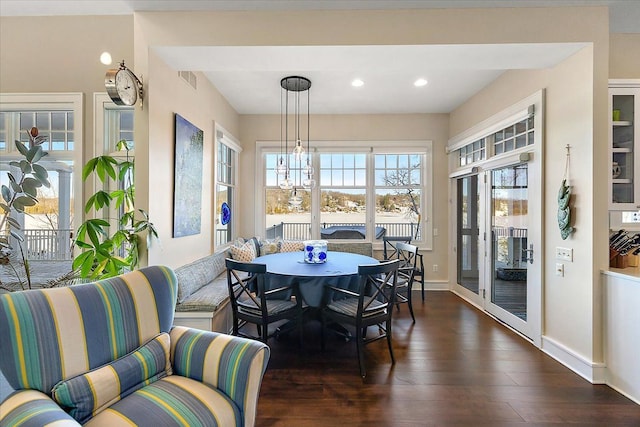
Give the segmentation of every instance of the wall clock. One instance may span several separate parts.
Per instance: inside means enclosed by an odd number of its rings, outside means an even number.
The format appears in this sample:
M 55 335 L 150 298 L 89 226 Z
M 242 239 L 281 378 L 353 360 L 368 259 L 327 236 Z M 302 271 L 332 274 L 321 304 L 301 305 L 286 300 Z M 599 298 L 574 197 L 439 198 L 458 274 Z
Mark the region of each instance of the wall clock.
M 123 60 L 118 69 L 109 69 L 105 76 L 105 87 L 109 96 L 115 104 L 131 106 L 135 104 L 140 99 L 142 108 L 143 94 L 143 86 L 142 82 L 131 70 L 127 68 Z

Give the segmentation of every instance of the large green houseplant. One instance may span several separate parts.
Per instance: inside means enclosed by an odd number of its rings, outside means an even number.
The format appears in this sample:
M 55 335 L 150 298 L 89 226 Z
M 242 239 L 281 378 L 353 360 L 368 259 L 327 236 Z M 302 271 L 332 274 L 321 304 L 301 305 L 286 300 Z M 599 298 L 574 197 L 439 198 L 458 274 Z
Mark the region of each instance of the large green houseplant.
M 38 162 L 49 154 L 42 149 L 42 144 L 47 141 L 45 136 L 39 134 L 38 128 L 34 127 L 27 131 L 29 139 L 28 147 L 17 139 L 14 144 L 21 156 L 20 160 L 10 161 L 10 165 L 14 167 L 21 172 L 17 178 L 11 171 L 7 173 L 9 184 L 1 186 L 2 199 L 0 206 L 2 213 L 0 220 L 0 263 L 8 267 L 22 290 L 32 288 L 29 260 L 23 248 L 24 236 L 20 233 L 21 225 L 15 215 L 24 213 L 28 207 L 35 206 L 38 202 L 37 196 L 38 188 L 43 186 L 50 187 L 47 169 Z M 14 290 L 7 288 L 0 280 L 0 287 L 6 290 Z M 12 246 L 11 238 L 13 238 L 17 247 Z
M 89 213 L 93 208 L 95 212 L 95 218 L 88 219 L 82 223 L 78 229 L 75 244 L 82 252 L 73 260 L 73 268 L 78 270 L 80 277 L 92 280 L 115 276 L 138 268 L 141 249 L 141 239 L 146 235 L 147 247 L 151 245 L 151 240 L 158 237 L 157 231 L 150 221 L 147 212 L 141 209 L 135 209 L 134 164 L 130 154 L 131 148 L 126 140 L 120 140 L 116 146 L 117 150 L 125 153 L 123 160 L 110 155 L 102 155 L 89 160 L 83 169 L 83 181 L 95 176 L 102 184 L 113 183 L 114 191 L 98 190 L 85 203 L 85 213 Z

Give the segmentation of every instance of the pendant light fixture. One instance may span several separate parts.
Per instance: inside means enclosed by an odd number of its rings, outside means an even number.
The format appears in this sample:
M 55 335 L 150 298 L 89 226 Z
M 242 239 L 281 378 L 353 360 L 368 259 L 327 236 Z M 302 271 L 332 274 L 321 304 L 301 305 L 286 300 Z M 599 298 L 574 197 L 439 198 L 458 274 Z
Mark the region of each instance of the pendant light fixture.
M 297 190 L 301 187 L 308 189 L 315 187 L 314 172 L 310 157 L 310 117 L 309 96 L 311 81 L 305 77 L 297 76 L 289 76 L 282 79 L 280 83 L 282 90 L 280 111 L 281 117 L 280 156 L 275 170 L 277 174 L 283 177 L 280 181 L 279 185 L 282 190 L 292 190 L 289 202 L 292 206 L 301 206 L 302 198 Z M 301 119 L 301 104 L 306 100 L 306 121 Z M 304 127 L 306 127 L 306 148 L 301 136 Z M 289 154 L 289 138 L 292 138 L 293 151 Z M 301 166 L 304 159 L 305 167 Z M 289 165 L 291 160 L 294 165 Z M 290 166 L 294 167 L 293 173 Z M 306 97 L 302 96 L 306 92 Z M 290 112 L 290 103 L 292 107 Z

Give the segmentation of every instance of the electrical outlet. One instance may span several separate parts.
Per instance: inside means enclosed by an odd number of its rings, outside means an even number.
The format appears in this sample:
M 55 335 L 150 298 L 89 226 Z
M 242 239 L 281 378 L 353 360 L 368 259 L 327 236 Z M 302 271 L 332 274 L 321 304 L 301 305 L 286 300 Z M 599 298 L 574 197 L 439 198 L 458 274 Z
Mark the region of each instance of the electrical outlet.
M 628 212 L 622 212 L 622 223 L 640 223 L 640 211 L 630 211 Z
M 568 248 L 556 247 L 556 259 L 571 262 L 573 261 L 573 250 L 572 248 Z
M 438 266 L 439 265 L 435 264 L 433 266 L 433 272 L 438 272 Z
M 555 270 L 556 276 L 564 277 L 564 264 L 562 263 L 556 263 L 556 268 Z

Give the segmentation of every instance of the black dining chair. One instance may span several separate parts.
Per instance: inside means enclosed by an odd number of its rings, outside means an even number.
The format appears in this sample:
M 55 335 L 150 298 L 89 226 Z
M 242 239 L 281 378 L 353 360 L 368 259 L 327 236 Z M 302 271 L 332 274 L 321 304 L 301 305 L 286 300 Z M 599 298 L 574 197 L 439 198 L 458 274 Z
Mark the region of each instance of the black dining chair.
M 322 349 L 325 349 L 325 329 L 329 321 L 332 321 L 355 328 L 357 350 L 360 373 L 363 379 L 366 375 L 363 348 L 366 344 L 386 337 L 392 363 L 395 364 L 392 343 L 392 322 L 393 306 L 395 302 L 395 287 L 397 283 L 398 266 L 399 260 L 391 260 L 371 265 L 359 265 L 358 270 L 358 288 L 354 290 L 344 289 L 333 286 L 326 286 L 325 291 L 326 306 L 321 310 L 322 330 Z M 374 337 L 366 338 L 367 327 L 377 325 L 379 333 Z
M 409 244 L 411 243 L 412 237 L 410 236 L 388 236 L 384 235 L 383 238 L 383 256 L 384 260 L 388 260 L 397 259 L 397 249 L 396 247 L 397 243 L 401 242 Z
M 412 287 L 415 277 L 416 271 L 416 267 L 418 260 L 418 250 L 417 246 L 401 242 L 396 243 L 396 256 L 399 262 L 398 271 L 398 282 L 396 288 L 396 305 L 399 310 L 399 304 L 403 303 L 407 303 L 413 322 L 415 324 L 415 318 L 412 303 Z
M 397 244 L 402 243 L 411 244 L 412 238 L 411 236 L 383 236 L 383 258 L 386 260 L 393 259 L 397 259 Z M 423 302 L 425 299 L 425 285 L 424 280 L 425 280 L 423 255 L 417 252 L 417 257 L 414 268 L 414 280 L 420 282 L 421 286 L 421 296 Z
M 266 284 L 266 265 L 243 262 L 228 258 L 225 260 L 227 271 L 227 280 L 233 319 L 233 335 L 242 336 L 263 341 L 264 343 L 278 331 L 276 330 L 269 334 L 269 325 L 277 321 L 286 320 L 293 321 L 299 336 L 299 344 L 302 348 L 303 334 L 303 306 L 295 285 L 280 285 L 270 278 L 268 288 Z M 258 336 L 253 336 L 240 329 L 247 323 L 256 324 L 258 331 Z

